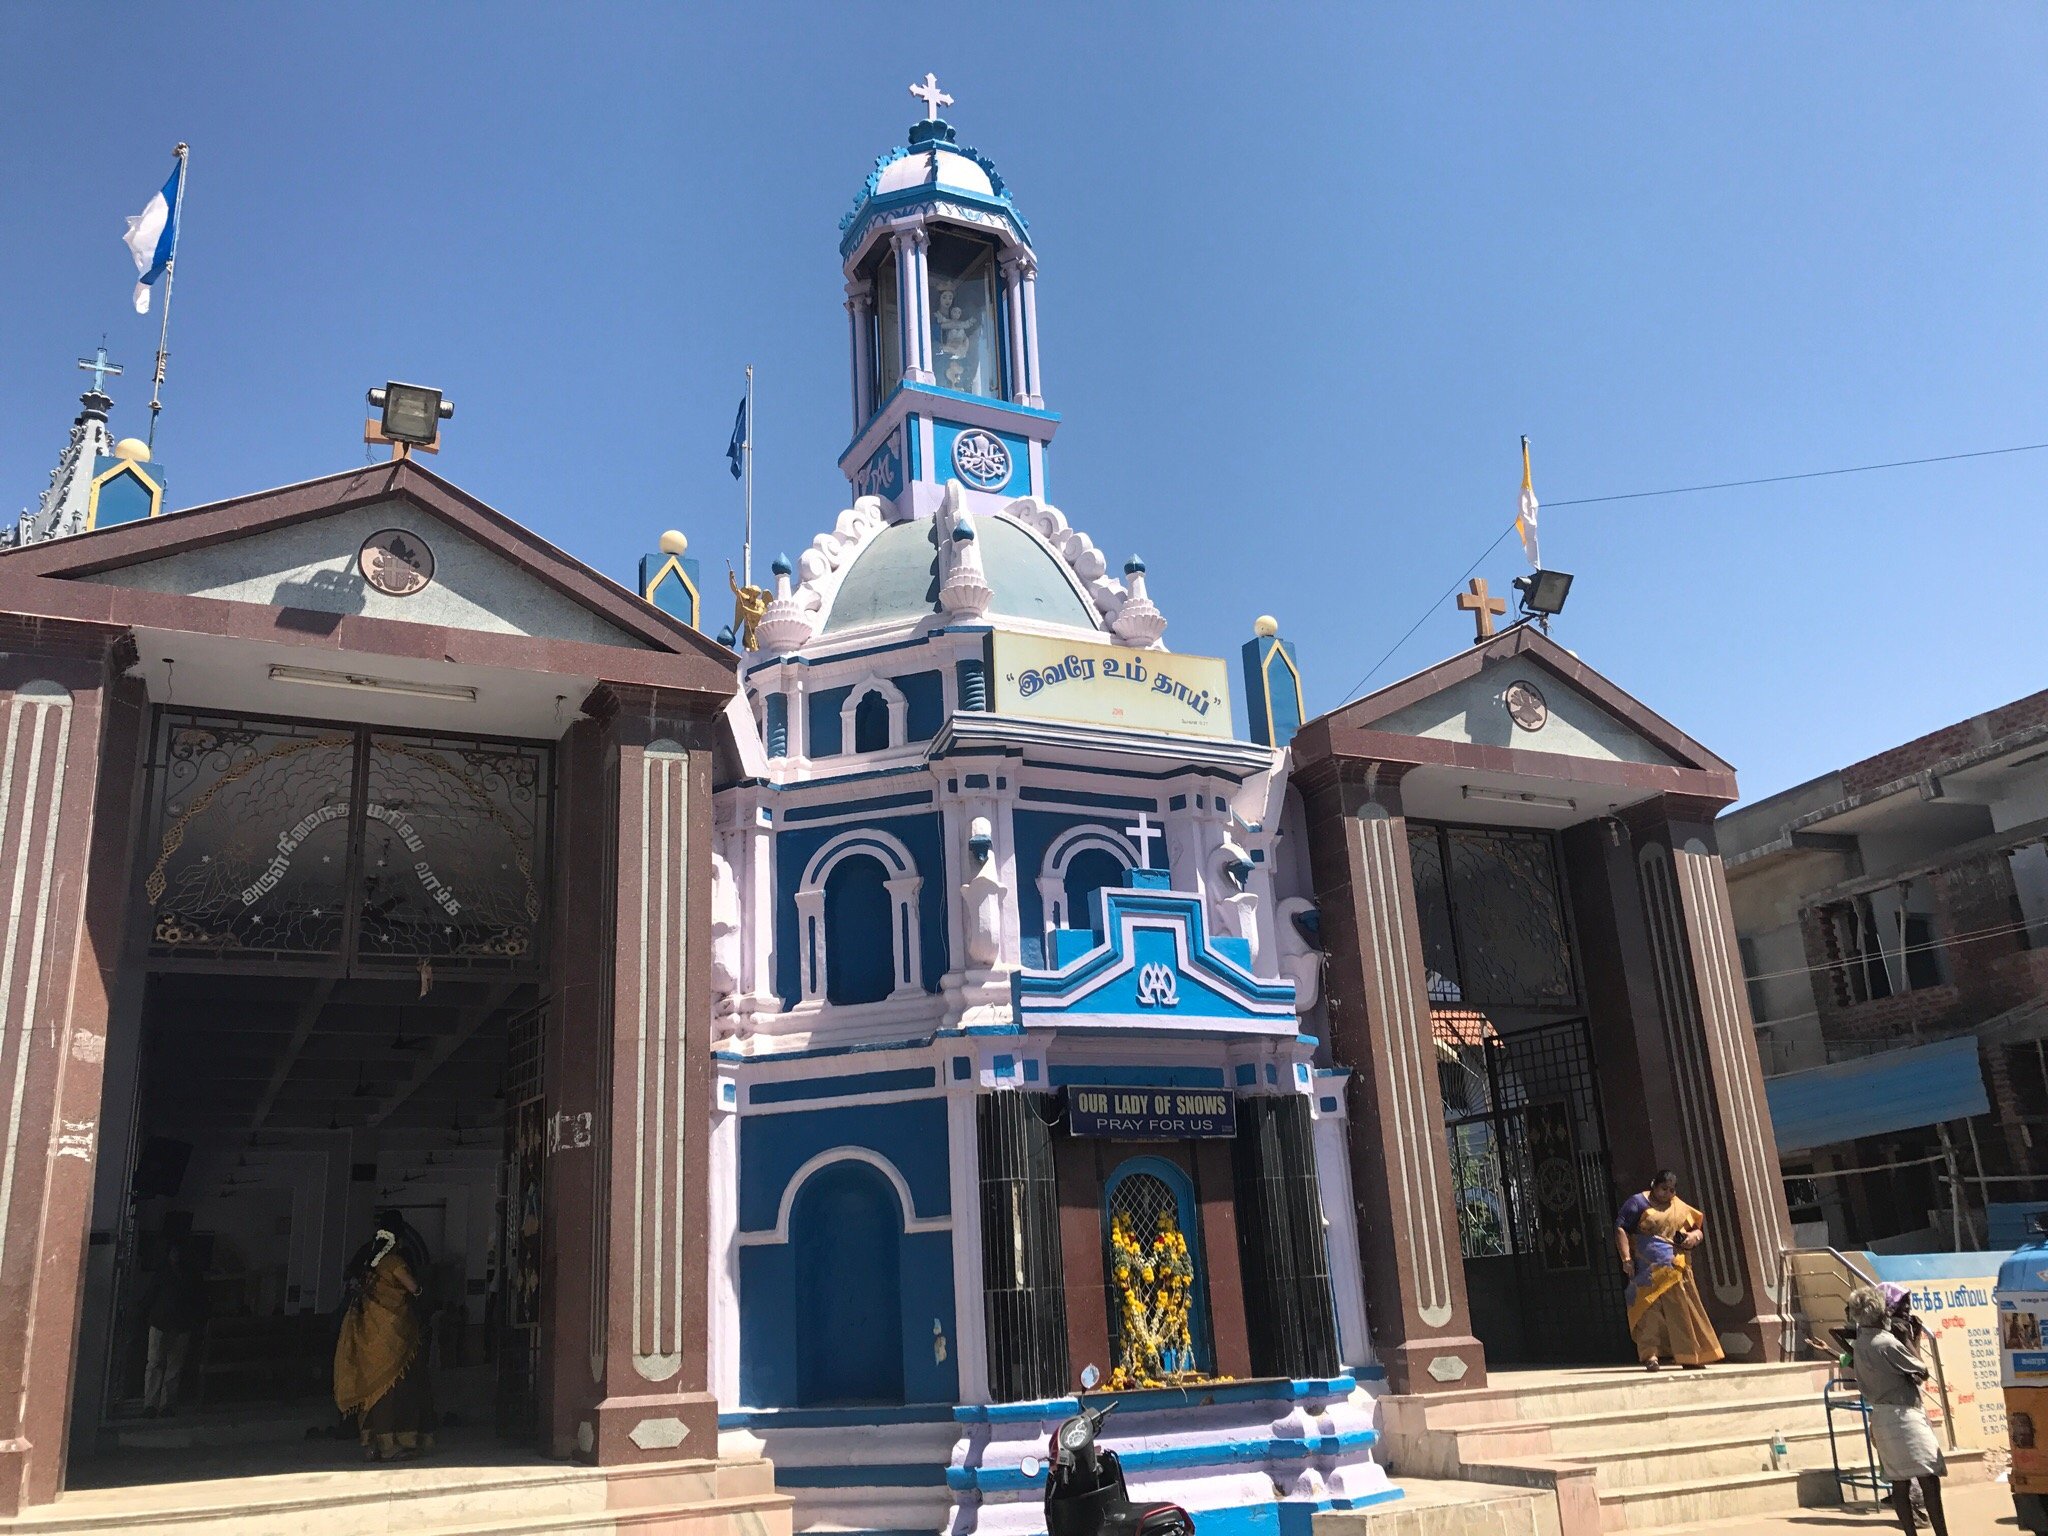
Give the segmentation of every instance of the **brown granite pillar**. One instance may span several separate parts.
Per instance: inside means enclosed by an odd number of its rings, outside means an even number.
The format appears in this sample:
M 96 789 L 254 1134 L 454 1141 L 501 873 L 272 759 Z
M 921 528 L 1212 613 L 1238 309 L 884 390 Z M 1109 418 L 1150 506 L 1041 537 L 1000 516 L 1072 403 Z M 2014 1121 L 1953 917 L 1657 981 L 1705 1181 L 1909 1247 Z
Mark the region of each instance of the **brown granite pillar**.
M 120 960 L 128 805 L 138 734 L 129 721 L 117 771 L 105 770 L 103 710 L 111 635 L 39 625 L 26 645 L 0 654 L 0 916 L 0 1108 L 7 1130 L 0 1142 L 0 1514 L 55 1499 L 63 1484 L 68 1410 L 98 1134 L 109 978 Z M 109 900 L 88 913 L 88 875 L 107 884 Z M 106 820 L 95 837 L 95 797 Z
M 1325 982 L 1334 1058 L 1350 1070 L 1350 1155 L 1368 1314 L 1375 1352 L 1395 1392 L 1428 1392 L 1480 1386 L 1486 1377 L 1483 1345 L 1472 1335 L 1419 929 L 1397 767 L 1347 762 L 1321 766 L 1302 781 L 1310 857 L 1328 965 Z
M 1636 1012 L 1637 1040 L 1647 1079 L 1661 1078 L 1674 1112 L 1662 1117 L 1659 1159 L 1679 1171 L 1683 1196 L 1707 1213 L 1707 1240 L 1700 1250 L 1702 1295 L 1732 1361 L 1761 1362 L 1784 1357 L 1780 1259 L 1790 1239 L 1789 1219 L 1722 862 L 1715 846 L 1711 810 L 1664 798 L 1628 812 L 1656 1005 Z
M 551 1439 L 567 1435 L 576 1454 L 605 1466 L 712 1457 L 717 1453 L 716 1405 L 707 1382 L 710 947 L 711 725 L 661 691 L 609 689 L 589 706 L 601 719 L 576 729 L 566 755 L 565 895 L 556 1049 L 560 1094 L 550 1084 L 549 1271 L 559 1289 L 550 1329 L 547 1404 Z

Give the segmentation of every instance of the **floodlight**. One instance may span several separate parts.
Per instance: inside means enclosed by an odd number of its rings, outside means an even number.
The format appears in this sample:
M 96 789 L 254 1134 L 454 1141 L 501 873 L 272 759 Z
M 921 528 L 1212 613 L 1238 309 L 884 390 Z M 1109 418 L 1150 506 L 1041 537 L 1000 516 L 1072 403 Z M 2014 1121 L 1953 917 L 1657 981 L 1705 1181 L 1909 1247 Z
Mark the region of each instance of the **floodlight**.
M 381 432 L 390 441 L 420 446 L 434 445 L 438 438 L 438 422 L 452 417 L 454 406 L 443 399 L 440 389 L 395 382 L 368 392 L 368 403 L 382 411 Z
M 1565 605 L 1574 577 L 1569 573 L 1540 569 L 1530 574 L 1515 578 L 1512 584 L 1520 597 L 1522 613 L 1548 618 L 1561 612 Z

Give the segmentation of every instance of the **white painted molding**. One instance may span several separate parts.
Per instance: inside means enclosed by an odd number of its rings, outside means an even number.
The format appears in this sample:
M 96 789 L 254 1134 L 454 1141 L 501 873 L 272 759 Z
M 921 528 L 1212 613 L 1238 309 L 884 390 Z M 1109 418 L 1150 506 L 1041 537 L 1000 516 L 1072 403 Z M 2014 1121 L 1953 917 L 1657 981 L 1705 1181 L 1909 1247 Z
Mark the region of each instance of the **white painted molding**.
M 803 1185 L 812 1175 L 833 1164 L 847 1161 L 863 1163 L 881 1172 L 894 1190 L 903 1210 L 905 1236 L 928 1232 L 951 1232 L 953 1224 L 951 1216 L 923 1218 L 917 1216 L 915 1203 L 905 1177 L 890 1160 L 869 1148 L 853 1145 L 841 1145 L 819 1152 L 800 1165 L 785 1186 L 780 1199 L 775 1227 L 771 1230 L 741 1231 L 736 1240 L 744 1247 L 787 1243 L 794 1203 Z

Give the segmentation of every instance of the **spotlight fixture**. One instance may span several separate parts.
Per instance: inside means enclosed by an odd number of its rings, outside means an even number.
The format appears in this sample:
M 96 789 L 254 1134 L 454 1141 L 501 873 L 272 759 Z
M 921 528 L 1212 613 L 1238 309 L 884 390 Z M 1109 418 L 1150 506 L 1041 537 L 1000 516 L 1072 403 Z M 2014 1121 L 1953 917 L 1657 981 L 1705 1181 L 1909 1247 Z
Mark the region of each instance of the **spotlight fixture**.
M 1539 569 L 1533 573 L 1515 578 L 1511 584 L 1519 595 L 1522 614 L 1546 618 L 1560 613 L 1565 605 L 1574 578 L 1571 573 Z
M 454 406 L 444 399 L 440 389 L 391 381 L 382 388 L 368 390 L 368 403 L 382 412 L 380 427 L 386 440 L 418 446 L 433 445 L 438 440 L 439 421 L 452 418 Z

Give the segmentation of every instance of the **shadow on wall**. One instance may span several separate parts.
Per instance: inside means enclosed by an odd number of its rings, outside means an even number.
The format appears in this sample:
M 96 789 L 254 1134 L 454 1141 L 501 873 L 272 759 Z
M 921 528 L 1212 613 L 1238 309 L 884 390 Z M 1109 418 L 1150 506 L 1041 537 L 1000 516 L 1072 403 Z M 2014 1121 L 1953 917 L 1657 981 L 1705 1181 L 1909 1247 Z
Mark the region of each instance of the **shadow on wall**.
M 366 606 L 366 583 L 360 573 L 353 570 L 319 570 L 304 579 L 278 582 L 270 601 L 278 607 L 348 615 L 362 614 Z

